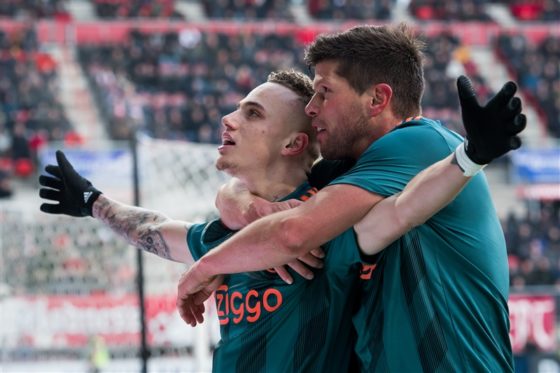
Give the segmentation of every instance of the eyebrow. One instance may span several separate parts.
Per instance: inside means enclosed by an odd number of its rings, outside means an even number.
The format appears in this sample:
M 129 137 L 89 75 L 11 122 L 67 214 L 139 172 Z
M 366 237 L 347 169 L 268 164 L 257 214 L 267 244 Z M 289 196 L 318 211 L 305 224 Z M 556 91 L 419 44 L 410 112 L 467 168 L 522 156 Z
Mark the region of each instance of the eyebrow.
M 260 104 L 254 101 L 243 101 L 238 104 L 238 108 L 245 107 L 255 107 L 260 110 L 264 112 L 266 112 L 265 108 Z

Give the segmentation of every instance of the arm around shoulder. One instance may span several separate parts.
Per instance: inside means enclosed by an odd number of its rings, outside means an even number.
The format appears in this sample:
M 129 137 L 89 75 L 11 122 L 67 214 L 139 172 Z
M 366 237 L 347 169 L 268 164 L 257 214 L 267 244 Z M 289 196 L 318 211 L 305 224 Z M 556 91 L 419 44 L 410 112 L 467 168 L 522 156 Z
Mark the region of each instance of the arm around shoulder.
M 341 184 L 327 187 L 298 207 L 270 215 L 260 219 L 248 226 L 207 254 L 202 258 L 200 264 L 204 273 L 212 275 L 235 273 L 261 270 L 282 265 L 287 263 L 318 247 L 351 227 L 363 217 L 382 197 L 355 186 Z
M 354 228 L 356 232 L 360 248 L 365 254 L 370 255 L 376 254 L 394 241 L 413 228 L 422 224 L 441 209 L 451 202 L 455 198 L 470 179 L 464 175 L 462 169 L 455 163 L 455 155 L 452 154 L 421 172 L 412 179 L 401 193 L 388 197 L 372 208 L 364 218 Z

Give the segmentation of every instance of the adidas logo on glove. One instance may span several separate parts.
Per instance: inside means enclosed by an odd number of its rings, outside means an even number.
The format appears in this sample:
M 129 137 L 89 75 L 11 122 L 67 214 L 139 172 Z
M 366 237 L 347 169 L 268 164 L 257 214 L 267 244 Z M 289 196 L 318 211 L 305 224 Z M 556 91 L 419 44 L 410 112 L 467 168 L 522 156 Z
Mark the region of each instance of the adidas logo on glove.
M 84 192 L 83 195 L 84 199 L 84 203 L 87 203 L 89 199 L 93 193 L 94 192 L 88 191 L 90 192 Z

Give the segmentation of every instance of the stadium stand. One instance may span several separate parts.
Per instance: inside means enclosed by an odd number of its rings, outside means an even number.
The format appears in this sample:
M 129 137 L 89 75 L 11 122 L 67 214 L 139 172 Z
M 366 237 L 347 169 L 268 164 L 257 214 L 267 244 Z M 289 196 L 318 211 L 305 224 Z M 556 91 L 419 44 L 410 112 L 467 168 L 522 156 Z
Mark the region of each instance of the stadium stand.
M 64 109 L 57 98 L 58 91 L 57 80 L 57 67 L 55 62 L 49 54 L 42 51 L 38 42 L 35 31 L 31 28 L 25 28 L 11 33 L 0 32 L 0 97 L 2 121 L 0 128 L 3 144 L 0 149 L 0 168 L 7 174 L 19 177 L 30 177 L 35 171 L 37 150 L 49 141 L 62 141 L 72 133 L 72 126 L 66 118 L 64 113 Z
M 418 20 L 427 21 L 439 20 L 446 21 L 450 20 L 461 21 L 477 21 L 488 22 L 492 21 L 491 17 L 486 13 L 485 5 L 488 1 L 482 0 L 450 1 L 439 0 L 412 0 L 409 5 L 411 14 Z
M 531 40 L 520 34 L 501 34 L 496 41 L 496 48 L 503 61 L 508 67 L 511 73 L 533 101 L 537 105 L 546 124 L 550 135 L 556 138 L 560 138 L 560 36 L 549 36 L 539 41 Z
M 179 12 L 175 6 L 175 0 L 153 0 L 148 1 L 144 0 L 92 0 L 96 14 L 100 19 L 131 18 L 150 18 L 173 19 L 183 19 L 184 15 Z
M 492 92 L 477 71 L 476 66 L 471 59 L 468 46 L 462 44 L 459 38 L 449 33 L 444 33 L 428 38 L 426 42 L 427 47 L 425 51 L 425 81 L 426 87 L 422 102 L 425 116 L 438 119 L 448 127 L 464 136 L 464 132 L 459 112 L 457 109 L 459 104 L 456 95 L 456 77 L 461 74 L 467 74 L 471 79 L 478 94 L 482 101 L 486 101 Z
M 508 248 L 510 273 L 510 283 L 517 290 L 521 290 L 527 286 L 542 285 L 560 285 L 560 228 L 557 224 L 560 220 L 560 203 L 550 201 L 541 203 L 536 213 L 529 213 L 524 216 L 520 217 L 510 213 L 503 221 L 503 226 Z
M 119 44 L 99 46 L 95 45 L 85 45 L 79 47 L 79 59 L 87 72 L 98 101 L 108 122 L 111 135 L 116 139 L 127 138 L 130 120 L 136 121 L 142 130 L 151 137 L 217 143 L 221 138 L 220 125 L 221 117 L 231 111 L 242 97 L 249 92 L 256 82 L 264 80 L 269 72 L 275 69 L 301 66 L 303 48 L 292 37 L 272 34 L 230 35 L 223 33 L 203 33 L 190 31 L 165 33 L 144 33 L 133 31 L 126 45 Z M 133 89 L 125 89 L 127 80 L 132 85 Z
M 201 2 L 207 17 L 213 19 L 244 20 L 261 20 L 266 19 L 291 21 L 295 19 L 290 10 L 290 0 L 275 0 L 253 1 L 221 0 L 202 0 Z
M 44 0 L 40 1 L 30 0 L 5 0 L 0 2 L 0 17 L 21 18 L 29 18 L 33 19 L 44 18 L 54 19 L 58 21 L 69 21 L 71 17 L 65 6 L 66 0 Z
M 312 18 L 319 20 L 375 20 L 379 21 L 391 19 L 391 10 L 395 4 L 395 0 L 344 0 L 340 1 L 328 0 L 312 0 L 307 2 L 308 11 Z
M 533 22 L 537 21 L 550 22 L 557 22 L 560 18 L 560 3 L 555 0 L 517 0 L 509 2 L 508 1 L 511 14 L 518 20 L 524 22 Z

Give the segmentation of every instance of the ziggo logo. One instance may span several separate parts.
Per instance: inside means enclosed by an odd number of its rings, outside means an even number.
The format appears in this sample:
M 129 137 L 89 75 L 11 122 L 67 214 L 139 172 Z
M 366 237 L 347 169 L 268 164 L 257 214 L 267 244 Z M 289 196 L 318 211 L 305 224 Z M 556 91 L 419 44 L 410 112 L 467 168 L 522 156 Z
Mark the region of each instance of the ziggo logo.
M 222 285 L 216 290 L 215 294 L 217 309 L 217 314 L 219 318 L 220 325 L 225 325 L 229 323 L 230 319 L 234 324 L 238 324 L 244 319 L 250 323 L 256 322 L 260 317 L 262 312 L 262 308 L 269 313 L 276 311 L 282 304 L 282 294 L 276 289 L 272 288 L 266 289 L 263 293 L 253 289 L 244 294 L 238 291 L 228 292 L 229 289 L 227 285 Z

